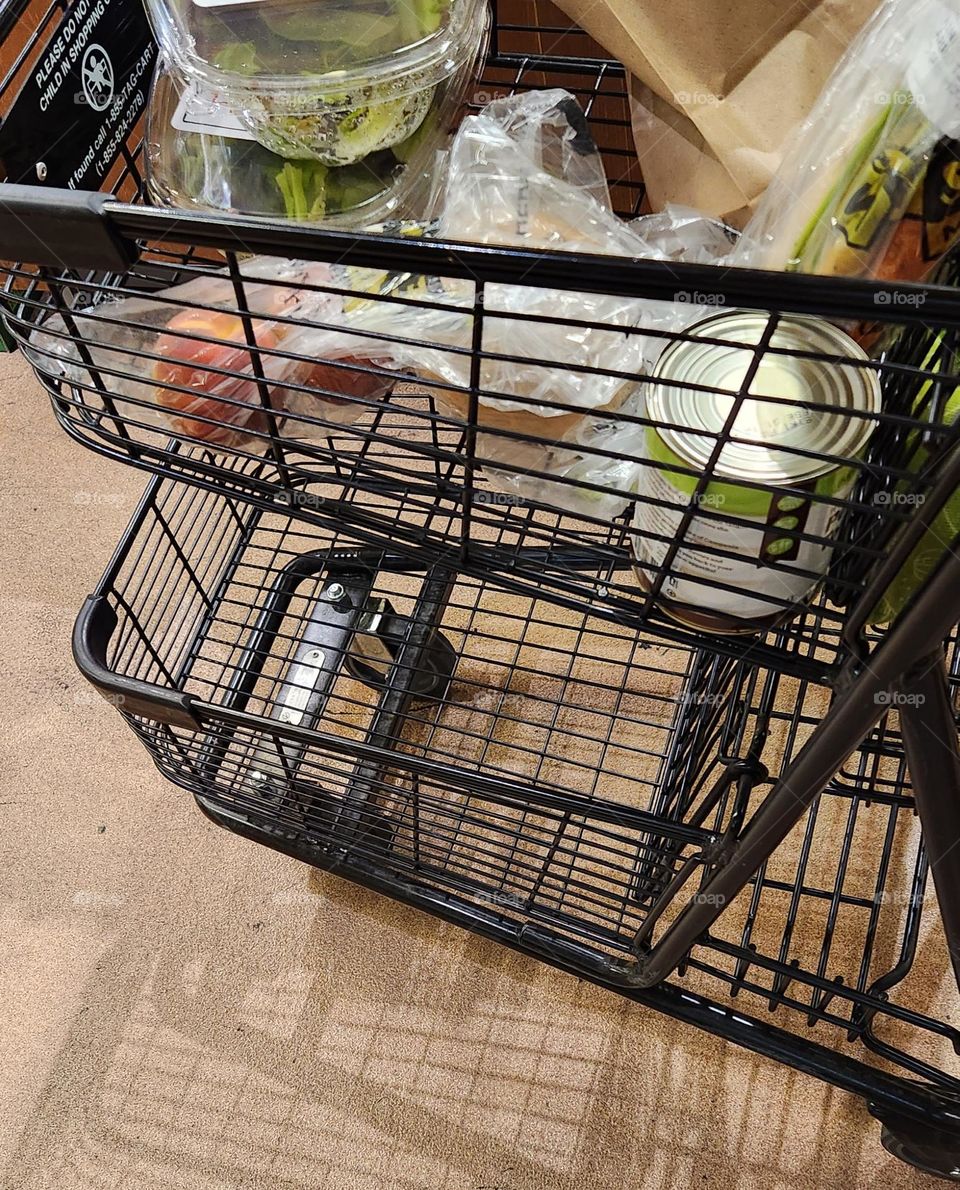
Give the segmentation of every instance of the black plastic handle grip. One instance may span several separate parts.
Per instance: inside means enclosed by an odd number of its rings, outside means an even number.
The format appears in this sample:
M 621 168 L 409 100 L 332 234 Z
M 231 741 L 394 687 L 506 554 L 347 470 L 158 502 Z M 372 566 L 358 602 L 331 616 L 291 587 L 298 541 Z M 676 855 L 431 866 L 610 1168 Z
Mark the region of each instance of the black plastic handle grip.
M 124 271 L 138 258 L 139 250 L 135 242 L 122 236 L 104 209 L 113 198 L 109 194 L 17 184 L 5 184 L 0 187 L 0 260 L 19 261 L 62 269 L 94 269 L 108 271 Z
M 154 684 L 114 673 L 106 666 L 106 649 L 117 623 L 117 617 L 105 596 L 91 595 L 86 599 L 74 627 L 72 645 L 74 659 L 81 672 L 106 700 L 125 713 L 146 718 L 169 725 L 199 731 L 201 726 L 192 710 L 190 696 L 183 692 L 158 686 Z

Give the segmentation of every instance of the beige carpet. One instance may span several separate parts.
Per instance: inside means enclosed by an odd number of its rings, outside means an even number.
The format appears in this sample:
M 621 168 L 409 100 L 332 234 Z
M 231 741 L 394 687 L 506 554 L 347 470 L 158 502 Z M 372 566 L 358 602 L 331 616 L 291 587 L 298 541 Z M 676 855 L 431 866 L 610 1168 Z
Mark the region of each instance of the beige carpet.
M 643 1187 L 896 1187 L 931 1185 L 880 1150 L 876 1125 L 852 1098 L 487 943 L 233 837 L 204 821 L 189 797 L 160 779 L 120 718 L 85 687 L 70 659 L 70 630 L 76 612 L 110 554 L 145 478 L 102 461 L 67 441 L 20 359 L 0 357 L 2 428 L 0 680 L 4 702 L 0 789 L 3 930 L 0 941 L 0 1184 L 8 1190 L 226 1190 L 305 1187 L 332 1190 L 627 1190 Z

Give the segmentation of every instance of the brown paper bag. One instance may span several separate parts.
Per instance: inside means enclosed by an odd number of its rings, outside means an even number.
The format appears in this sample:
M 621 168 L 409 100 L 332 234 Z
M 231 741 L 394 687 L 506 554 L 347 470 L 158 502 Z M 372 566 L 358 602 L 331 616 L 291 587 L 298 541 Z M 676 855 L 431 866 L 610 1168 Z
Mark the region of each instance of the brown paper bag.
M 656 210 L 671 201 L 692 206 L 741 226 L 778 166 L 786 138 L 811 107 L 844 49 L 878 4 L 875 0 L 602 0 L 556 0 L 561 8 L 628 68 L 634 135 L 651 207 Z

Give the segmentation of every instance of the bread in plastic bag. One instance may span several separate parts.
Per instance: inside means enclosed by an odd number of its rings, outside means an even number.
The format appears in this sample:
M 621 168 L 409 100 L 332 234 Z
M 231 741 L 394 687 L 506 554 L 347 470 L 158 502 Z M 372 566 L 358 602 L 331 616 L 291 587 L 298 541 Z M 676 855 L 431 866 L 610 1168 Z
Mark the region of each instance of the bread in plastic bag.
M 478 407 L 477 456 L 488 463 L 510 464 L 511 471 L 484 468 L 490 483 L 510 494 L 602 520 L 617 516 L 628 506 L 639 464 L 603 457 L 598 449 L 642 455 L 642 435 L 632 423 L 615 421 L 616 411 L 643 413 L 636 382 L 657 360 L 664 344 L 659 332 L 679 330 L 699 314 L 691 305 L 572 291 L 487 283 L 484 292 L 484 317 Z M 500 99 L 464 120 L 451 148 L 445 203 L 439 221 L 443 238 L 523 247 L 660 259 L 683 259 L 686 245 L 691 259 L 714 262 L 729 251 L 734 232 L 685 208 L 625 224 L 609 208 L 602 160 L 587 132 L 585 120 L 572 95 L 558 89 Z M 432 391 L 457 417 L 468 419 L 471 355 L 443 352 L 440 343 L 469 347 L 473 318 L 434 328 L 434 345 L 403 361 L 435 385 Z M 623 495 L 595 492 L 594 487 L 614 489 Z M 568 482 L 550 483 L 550 475 Z

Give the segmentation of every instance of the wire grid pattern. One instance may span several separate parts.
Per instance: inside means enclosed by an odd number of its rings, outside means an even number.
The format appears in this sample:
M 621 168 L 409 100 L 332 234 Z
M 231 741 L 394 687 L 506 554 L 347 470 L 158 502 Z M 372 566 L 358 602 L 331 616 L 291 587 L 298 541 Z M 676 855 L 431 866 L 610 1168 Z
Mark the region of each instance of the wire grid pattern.
M 401 751 L 530 781 L 538 796 L 492 798 L 415 773 L 401 762 L 361 770 L 347 747 L 308 746 L 296 757 L 295 776 L 284 766 L 288 798 L 267 804 L 246 780 L 263 742 L 282 738 L 246 725 L 200 738 L 143 722 L 134 724 L 168 776 L 206 796 L 220 776 L 219 804 L 276 842 L 306 839 L 327 853 L 349 835 L 352 850 L 336 863 L 377 862 L 473 898 L 503 917 L 544 921 L 613 954 L 625 953 L 651 899 L 683 860 L 711 841 L 713 828 L 746 813 L 753 791 L 708 798 L 708 776 L 730 755 L 742 756 L 762 737 L 764 762 L 789 758 L 818 720 L 826 694 L 810 684 L 839 648 L 842 618 L 824 603 L 773 636 L 776 657 L 794 676 L 744 667 L 736 653 L 762 663 L 771 653 L 730 644 L 727 659 L 697 651 L 693 634 L 676 633 L 675 646 L 642 642 L 658 659 L 646 660 L 633 632 L 586 619 L 587 603 L 611 618 L 627 537 L 625 527 L 576 524 L 535 510 L 484 506 L 473 489 L 468 504 L 472 538 L 491 537 L 525 574 L 521 550 L 535 542 L 555 557 L 565 545 L 600 543 L 601 564 L 567 570 L 574 607 L 527 598 L 522 612 L 506 614 L 493 594 L 467 577 L 457 587 L 443 626 L 461 645 L 461 666 L 483 634 L 514 649 L 500 660 L 485 649 L 471 660 L 487 668 L 464 681 L 466 695 L 495 694 L 471 728 L 442 722 L 459 710 L 455 688 L 437 707 L 405 709 Z M 847 1030 L 902 1067 L 942 1083 L 940 1043 L 956 1044 L 953 1029 L 884 1000 L 909 974 L 925 906 L 925 866 L 912 813 L 893 714 L 867 741 L 798 828 L 798 848 L 781 848 L 691 956 L 684 976 Z M 247 505 L 227 500 L 225 517 L 211 519 L 181 491 L 155 532 L 143 570 L 114 585 L 121 616 L 112 662 L 119 671 L 204 693 L 214 703 L 227 693 L 239 637 L 251 627 L 242 600 L 293 548 L 295 532 L 266 526 L 274 542 L 244 542 L 245 566 L 237 566 L 237 538 L 250 530 Z M 316 485 L 337 478 L 345 503 L 378 516 L 378 532 L 411 524 L 448 546 L 463 539 L 463 497 L 450 489 L 467 429 L 443 418 L 432 399 L 402 397 L 366 416 L 362 433 L 334 432 L 320 453 L 293 460 L 297 480 Z M 290 452 L 265 465 L 254 451 L 228 467 L 212 452 L 169 453 L 155 427 L 134 417 L 103 417 L 100 387 L 55 388 L 60 419 L 80 439 L 121 455 L 133 436 L 171 472 L 222 482 L 242 496 L 288 491 Z M 599 62 L 567 75 L 597 128 L 624 134 L 622 79 Z M 300 596 L 265 662 L 250 708 L 268 714 L 310 596 Z M 344 679 L 324 711 L 339 740 L 363 739 L 372 721 L 369 693 Z M 155 250 L 126 282 L 146 290 L 202 268 L 202 253 Z M 542 41 L 529 50 L 504 50 L 490 79 L 511 90 L 543 85 Z M 641 692 L 643 747 L 620 727 L 631 675 L 666 679 L 665 693 Z M 619 688 L 588 672 L 593 638 L 628 644 L 630 655 L 612 663 Z M 664 834 L 622 812 L 612 823 L 600 803 L 619 792 L 627 809 L 647 796 Z M 117 193 L 134 198 L 142 186 L 135 152 L 127 149 L 109 181 Z M 626 216 L 639 210 L 642 188 L 612 170 L 614 204 Z M 401 608 L 413 605 L 416 584 L 393 576 L 383 587 Z M 301 515 L 329 496 L 314 487 L 286 500 Z M 558 810 L 547 794 L 557 792 L 586 799 L 576 812 Z M 882 487 L 917 481 L 894 464 L 882 476 Z M 409 462 L 426 436 L 429 480 Z M 798 682 L 793 708 L 782 713 L 773 700 Z M 540 630 L 551 640 L 568 631 L 576 645 L 544 648 Z M 606 159 L 630 157 L 628 144 L 603 144 Z M 600 710 L 583 710 L 584 690 L 602 698 Z M 528 574 L 540 585 L 545 558 L 538 554 Z M 590 760 L 569 757 L 572 741 L 586 746 Z M 863 500 L 849 510 L 867 517 L 876 510 Z M 101 277 L 86 279 L 97 297 L 105 292 Z M 183 558 L 203 559 L 185 578 Z M 913 428 L 909 414 L 898 413 L 900 431 Z M 647 602 L 642 622 L 659 624 Z M 910 1052 L 902 1033 L 922 1039 Z M 405 445 L 390 455 L 399 428 Z M 199 599 L 201 632 L 190 607 Z M 591 576 L 578 590 L 572 576 Z
M 165 775 L 195 792 L 220 822 L 342 874 L 379 869 L 463 900 L 521 930 L 530 923 L 587 946 L 611 963 L 631 958 L 635 936 L 672 876 L 688 861 L 699 869 L 705 848 L 735 822 L 743 821 L 815 729 L 831 695 L 819 684 L 699 650 L 671 646 L 537 600 L 521 601 L 463 577 L 456 580 L 439 624 L 459 655 L 452 683 L 441 699 L 404 705 L 386 753 L 370 756 L 363 743 L 376 739 L 379 693 L 341 671 L 305 742 L 271 717 L 282 682 L 291 680 L 293 653 L 334 560 L 357 552 L 348 536 L 323 535 L 279 513 L 260 515 L 243 503 L 164 483 L 112 578 L 110 599 L 123 609 L 108 658 L 114 671 L 187 690 L 210 709 L 203 733 L 130 719 Z M 688 959 L 681 980 L 711 996 L 732 996 L 802 1023 L 821 1023 L 836 1046 L 856 1037 L 902 1068 L 951 1086 L 954 1029 L 925 1015 L 906 993 L 919 937 L 939 928 L 893 710 Z M 293 591 L 278 628 L 261 637 L 255 627 L 265 596 L 292 561 L 316 555 L 319 565 Z M 412 616 L 426 575 L 383 571 L 370 588 Z M 752 758 L 764 766 L 739 786 L 723 779 L 731 765 Z M 237 679 L 252 667 L 256 677 L 237 702 Z M 267 787 L 255 776 L 273 757 L 273 781 Z M 683 900 L 667 903 L 662 926 Z
M 674 532 L 649 517 L 676 508 L 660 496 L 642 496 L 637 527 L 602 514 L 575 519 L 542 508 L 536 495 L 511 498 L 491 488 L 488 459 L 496 459 L 499 473 L 543 480 L 565 498 L 578 490 L 599 501 L 619 490 L 610 479 L 581 483 L 556 475 L 554 463 L 565 455 L 546 417 L 536 429 L 515 416 L 509 426 L 476 422 L 475 398 L 504 394 L 483 387 L 483 368 L 531 360 L 472 347 L 470 385 L 417 381 L 425 396 L 416 401 L 402 384 L 390 399 L 355 397 L 356 424 L 337 427 L 324 396 L 338 401 L 337 385 L 358 377 L 390 384 L 396 375 L 371 362 L 332 364 L 322 387 L 286 380 L 282 390 L 300 397 L 300 410 L 278 419 L 270 386 L 258 385 L 267 410 L 245 426 L 246 437 L 211 451 L 173 452 L 166 442 L 170 424 L 158 412 L 151 384 L 144 379 L 158 359 L 147 348 L 136 350 L 133 364 L 108 351 L 93 367 L 84 344 L 111 315 L 102 301 L 206 276 L 222 253 L 150 241 L 145 256 L 121 276 L 12 269 L 11 280 L 21 305 L 10 321 L 24 339 L 54 303 L 66 321 L 61 330 L 87 363 L 86 377 L 59 378 L 46 349 L 34 345 L 34 356 L 62 424 L 76 439 L 118 459 L 208 485 L 229 484 L 246 497 L 268 502 L 287 495 L 293 512 L 318 524 L 351 521 L 367 540 L 396 541 L 438 561 L 456 551 L 462 568 L 535 594 L 542 590 L 569 607 L 655 630 L 670 640 L 696 644 L 698 630 L 675 624 L 665 592 L 689 571 L 690 554 L 705 567 L 731 560 L 729 549 L 696 542 L 695 529 L 740 531 L 748 521 L 704 500 L 722 444 L 732 441 L 732 415 L 714 438 L 709 464 L 669 471 L 679 482 L 694 478 L 697 487 Z M 955 352 L 948 342 L 935 366 L 893 359 L 863 367 L 882 376 L 889 390 L 883 414 L 863 418 L 894 451 L 853 460 L 844 453 L 805 452 L 828 470 L 843 464 L 860 478 L 855 489 L 816 497 L 841 531 L 826 600 L 778 637 L 721 640 L 716 648 L 827 681 L 845 655 L 840 632 L 868 571 L 885 557 L 889 538 L 928 493 L 934 470 L 911 467 L 916 437 L 922 427 L 931 459 L 956 443 L 960 427 L 934 426 L 913 403 L 926 378 L 949 390 Z M 474 107 L 498 94 L 555 83 L 572 89 L 587 112 L 604 155 L 620 214 L 637 213 L 643 190 L 635 174 L 622 69 L 603 63 L 581 33 L 560 34 L 565 26 L 514 6 L 502 10 L 488 78 L 478 87 Z M 821 577 L 816 567 L 768 558 L 763 574 L 772 609 L 797 614 L 797 574 L 809 585 Z M 218 433 L 251 405 L 223 396 L 178 428 L 180 435 Z M 225 285 L 254 342 L 249 287 L 232 252 Z M 141 190 L 135 144 L 115 169 L 114 188 L 128 198 Z M 836 525 L 783 528 L 784 541 L 800 547 L 829 544 Z M 648 419 L 613 407 L 596 410 L 596 425 L 641 431 Z M 638 373 L 552 362 L 554 367 L 631 383 Z M 399 314 L 431 307 L 431 301 L 394 294 L 379 298 Z M 585 318 L 571 322 L 559 317 L 548 321 L 581 332 L 612 333 L 610 325 Z M 484 323 L 484 286 L 477 284 L 470 312 L 477 338 Z M 738 592 L 737 584 L 700 578 L 694 589 Z M 652 542 L 663 554 L 631 564 L 634 547 Z M 328 281 L 301 284 L 301 291 L 333 295 L 339 286 Z M 70 312 L 92 303 L 98 308 L 79 328 Z M 497 320 L 522 326 L 529 318 L 497 309 Z M 805 500 L 808 494 L 798 486 L 778 488 L 779 496 Z M 303 398 L 315 392 L 320 403 L 316 414 L 302 411 Z M 768 314 L 762 338 L 770 339 L 780 316 Z M 684 331 L 630 336 L 684 340 Z M 338 496 L 316 488 L 327 481 L 343 482 Z M 291 354 L 264 347 L 259 362 Z M 763 483 L 747 479 L 741 487 L 757 496 Z M 876 497 L 895 490 L 899 499 L 878 506 Z M 815 419 L 818 410 L 801 405 L 795 415 Z M 746 393 L 742 386 L 727 397 L 737 407 Z M 122 401 L 110 393 L 121 381 L 127 383 Z M 771 413 L 782 412 L 783 398 L 771 398 Z M 617 450 L 600 447 L 598 457 L 617 458 Z M 624 459 L 647 449 L 634 442 Z M 557 414 L 570 407 L 552 401 Z M 254 465 L 264 457 L 276 467 Z
M 338 497 L 320 491 L 286 496 L 299 516 L 319 522 L 349 519 L 371 537 L 389 537 L 438 558 L 459 549 L 461 564 L 520 583 L 528 590 L 542 588 L 613 618 L 629 615 L 637 625 L 661 621 L 659 593 L 689 572 L 689 554 L 707 566 L 731 557 L 729 546 L 703 544 L 692 534 L 706 522 L 739 531 L 751 521 L 709 505 L 710 464 L 696 482 L 704 505 L 689 504 L 674 532 L 624 520 L 574 518 L 542 509 L 533 498 L 503 496 L 490 487 L 476 452 L 478 441 L 495 438 L 538 451 L 532 468 L 493 451 L 500 471 L 541 479 L 566 494 L 578 485 L 541 470 L 556 452 L 557 444 L 514 431 L 477 433 L 468 422 L 452 416 L 441 398 L 446 386 L 417 384 L 440 392 L 415 399 L 404 384 L 387 403 L 358 399 L 364 413 L 355 425 L 336 427 L 322 417 L 296 416 L 310 427 L 311 442 L 280 440 L 260 432 L 276 471 L 253 468 L 254 447 L 230 447 L 244 463 L 243 480 L 221 451 L 174 457 L 164 444 L 164 431 L 149 414 L 150 401 L 135 397 L 100 402 L 104 380 L 92 371 L 90 384 L 67 387 L 48 377 L 59 417 L 71 433 L 87 443 L 106 437 L 116 458 L 132 452 L 138 464 L 212 483 L 232 471 L 238 489 L 265 501 L 331 480 L 345 482 Z M 832 520 L 861 526 L 845 532 L 829 588 L 831 603 L 820 602 L 818 644 L 839 638 L 848 606 L 862 589 L 863 572 L 884 559 L 893 530 L 907 523 L 930 491 L 934 470 L 911 471 L 908 463 L 921 427 L 934 440 L 928 451 L 934 458 L 956 438 L 958 427 L 924 426 L 913 409 L 900 403 L 873 418 L 885 430 L 901 430 L 899 458 L 859 460 L 823 455 L 823 466 L 844 466 L 861 477 L 855 492 L 817 495 L 816 506 L 829 507 Z M 766 565 L 764 594 L 773 610 L 799 611 L 794 590 L 817 582 L 818 573 L 790 561 Z M 777 646 L 785 665 L 816 665 L 823 674 L 840 656 L 825 653 L 810 662 L 812 640 L 799 627 Z M 783 530 L 797 546 L 830 544 L 830 530 L 811 526 Z M 928 378 L 943 388 L 949 376 L 891 363 L 895 374 L 911 371 L 911 393 Z M 647 418 L 606 410 L 598 414 L 598 422 L 641 428 Z M 634 544 L 660 542 L 662 556 L 631 565 Z M 642 498 L 639 506 L 651 513 L 675 508 L 663 495 Z M 877 491 L 895 486 L 899 499 L 885 503 L 881 524 L 877 525 Z M 783 487 L 780 498 L 809 499 L 801 485 Z M 389 377 L 382 368 L 348 366 L 352 373 Z M 730 428 L 715 435 L 714 463 Z M 744 481 L 743 491 L 763 493 L 763 482 Z M 717 578 L 715 588 L 736 594 L 728 579 Z M 678 477 L 695 477 L 696 471 L 680 463 Z M 601 485 L 597 499 L 620 492 Z M 378 509 L 364 505 L 367 493 L 374 495 Z M 594 545 L 588 564 L 583 549 Z M 770 334 L 778 318 L 770 315 Z M 618 452 L 602 451 L 615 461 Z

